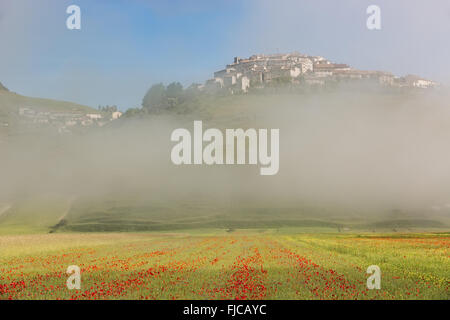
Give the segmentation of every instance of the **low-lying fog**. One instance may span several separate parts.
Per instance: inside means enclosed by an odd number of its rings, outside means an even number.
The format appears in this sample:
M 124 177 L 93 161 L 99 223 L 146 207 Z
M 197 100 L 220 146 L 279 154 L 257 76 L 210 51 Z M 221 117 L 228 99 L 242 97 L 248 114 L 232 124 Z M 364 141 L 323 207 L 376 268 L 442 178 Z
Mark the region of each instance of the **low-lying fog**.
M 178 115 L 156 115 L 147 119 L 122 119 L 113 126 L 97 129 L 85 134 L 63 135 L 40 134 L 15 137 L 1 144 L 0 171 L 0 201 L 7 202 L 26 196 L 51 192 L 79 196 L 89 195 L 99 197 L 114 194 L 134 194 L 146 201 L 195 199 L 239 205 L 276 206 L 290 207 L 302 204 L 354 207 L 373 212 L 379 210 L 422 210 L 437 206 L 450 211 L 450 95 L 439 92 L 407 95 L 345 92 L 341 93 L 301 95 L 239 96 L 210 113 L 214 116 L 204 120 L 202 114 Z M 260 176 L 259 165 L 187 165 L 175 166 L 170 159 L 171 148 L 177 143 L 169 141 L 173 129 L 183 127 L 191 131 L 194 120 L 203 120 L 205 128 L 220 123 L 223 128 L 236 128 L 236 124 L 257 128 L 280 128 L 280 170 L 275 176 Z M 236 109 L 241 120 L 236 122 Z

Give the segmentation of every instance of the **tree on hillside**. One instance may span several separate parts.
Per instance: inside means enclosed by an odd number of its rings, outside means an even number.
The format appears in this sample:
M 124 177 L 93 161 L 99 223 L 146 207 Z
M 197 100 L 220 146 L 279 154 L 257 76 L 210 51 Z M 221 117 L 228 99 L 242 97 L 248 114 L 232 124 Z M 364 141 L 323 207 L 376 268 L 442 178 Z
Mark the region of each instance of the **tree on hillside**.
M 161 83 L 152 86 L 147 92 L 144 97 L 142 102 L 142 106 L 143 108 L 149 110 L 147 111 L 154 109 L 162 108 L 167 106 L 166 91 L 166 90 L 165 86 Z
M 112 113 L 117 111 L 118 109 L 116 105 L 108 106 L 110 105 L 103 106 L 99 105 L 98 108 L 99 111 L 103 112 Z
M 142 109 L 138 108 L 130 108 L 128 109 L 127 109 L 123 116 L 125 118 L 129 118 L 136 117 L 142 115 Z
M 166 94 L 167 102 L 168 106 L 173 107 L 177 105 L 182 102 L 183 98 L 183 86 L 178 82 L 173 82 L 167 86 L 166 90 Z
M 152 111 L 169 107 L 174 107 L 180 104 L 185 101 L 185 93 L 182 85 L 178 82 L 172 82 L 166 87 L 161 83 L 153 85 L 147 92 L 143 99 L 142 105 L 144 110 L 148 111 Z
M 186 101 L 192 100 L 200 96 L 201 92 L 200 88 L 201 86 L 201 84 L 196 83 L 192 83 L 191 85 L 184 90 L 184 97 L 183 97 L 185 101 L 188 100 Z
M 168 97 L 179 97 L 182 95 L 183 91 L 183 86 L 178 82 L 173 82 L 167 86 L 166 93 Z

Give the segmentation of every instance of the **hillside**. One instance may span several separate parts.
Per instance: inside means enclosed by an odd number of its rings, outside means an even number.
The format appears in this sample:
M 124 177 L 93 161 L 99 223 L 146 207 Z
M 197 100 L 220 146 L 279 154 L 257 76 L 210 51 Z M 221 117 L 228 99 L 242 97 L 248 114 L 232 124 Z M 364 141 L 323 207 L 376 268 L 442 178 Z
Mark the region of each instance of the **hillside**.
M 30 107 L 38 111 L 55 112 L 96 112 L 96 110 L 87 106 L 65 101 L 54 100 L 50 99 L 38 98 L 24 96 L 11 92 L 7 91 L 5 87 L 3 90 L 0 82 L 0 110 L 3 112 L 18 112 L 20 107 Z
M 17 127 L 20 120 L 20 110 L 24 108 L 31 109 L 38 113 L 41 112 L 46 112 L 64 114 L 64 113 L 71 114 L 79 113 L 83 114 L 90 113 L 97 113 L 98 111 L 90 107 L 70 102 L 49 99 L 29 97 L 18 94 L 10 91 L 0 83 L 0 134 L 7 132 L 11 132 L 12 129 Z
M 228 206 L 219 206 L 209 203 L 190 201 L 177 201 L 171 202 L 157 201 L 147 204 L 132 198 L 114 197 L 114 199 L 106 197 L 95 199 L 68 197 L 53 195 L 47 195 L 22 200 L 12 203 L 0 203 L 0 235 L 8 234 L 74 232 L 125 232 L 170 231 L 205 229 L 220 229 L 224 231 L 231 232 L 241 229 L 261 230 L 266 229 L 282 230 L 293 228 L 309 232 L 323 231 L 328 232 L 362 231 L 367 232 L 404 232 L 429 231 L 438 232 L 447 231 L 450 221 L 448 216 L 430 214 L 425 217 L 416 213 L 403 213 L 396 218 L 385 212 L 372 217 L 350 212 L 335 211 L 331 208 L 309 207 L 248 207 L 236 208 Z
M 0 91 L 10 91 L 4 86 L 3 85 L 0 81 Z

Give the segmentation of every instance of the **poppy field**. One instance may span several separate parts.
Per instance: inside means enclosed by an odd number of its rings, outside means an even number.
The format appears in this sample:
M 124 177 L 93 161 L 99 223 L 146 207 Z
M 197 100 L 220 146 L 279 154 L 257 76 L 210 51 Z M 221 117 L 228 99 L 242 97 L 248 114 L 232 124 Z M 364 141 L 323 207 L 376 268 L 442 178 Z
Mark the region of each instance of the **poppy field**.
M 449 299 L 450 263 L 450 237 L 449 233 L 387 234 L 318 233 L 277 232 L 268 230 L 239 230 L 231 232 L 209 230 L 200 232 L 178 233 L 66 233 L 0 236 L 0 299 L 81 299 L 85 300 L 110 299 L 359 299 Z M 68 290 L 66 283 L 69 276 L 66 272 L 69 265 L 79 266 L 81 273 L 81 289 Z M 381 289 L 368 289 L 366 283 L 369 276 L 366 271 L 370 265 L 378 265 L 381 271 Z

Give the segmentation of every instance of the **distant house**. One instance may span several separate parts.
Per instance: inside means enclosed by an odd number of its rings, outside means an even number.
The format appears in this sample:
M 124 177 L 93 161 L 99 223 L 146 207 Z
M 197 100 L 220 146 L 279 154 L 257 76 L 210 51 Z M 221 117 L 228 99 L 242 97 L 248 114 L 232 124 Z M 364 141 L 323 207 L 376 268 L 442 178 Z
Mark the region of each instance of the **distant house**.
M 241 82 L 241 90 L 244 92 L 248 92 L 248 90 L 250 86 L 250 81 L 248 77 L 244 76 L 240 78 Z
M 118 111 L 114 112 L 113 112 L 111 116 L 111 119 L 114 120 L 118 119 L 119 118 L 122 116 L 122 112 Z
M 102 115 L 100 114 L 86 114 L 86 117 L 90 119 L 91 120 L 98 120 L 102 119 Z
M 321 63 L 314 64 L 313 69 L 313 70 L 315 73 L 320 72 L 330 72 L 332 73 L 336 71 L 350 70 L 350 68 L 348 65 L 344 64 L 323 63 Z
M 420 76 L 412 75 L 408 75 L 404 77 L 406 84 L 409 86 L 420 88 L 428 88 L 433 87 L 436 85 L 435 82 L 418 77 Z

